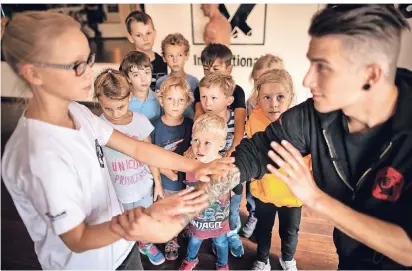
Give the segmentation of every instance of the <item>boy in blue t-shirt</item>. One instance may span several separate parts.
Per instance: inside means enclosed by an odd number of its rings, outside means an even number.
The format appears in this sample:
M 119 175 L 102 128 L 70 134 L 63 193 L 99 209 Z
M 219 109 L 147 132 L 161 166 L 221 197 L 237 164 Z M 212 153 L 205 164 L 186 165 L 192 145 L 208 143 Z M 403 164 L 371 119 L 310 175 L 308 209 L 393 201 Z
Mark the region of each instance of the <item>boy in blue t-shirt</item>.
M 175 76 L 184 78 L 188 83 L 192 92 L 197 88 L 199 84 L 199 80 L 195 77 L 185 72 L 184 66 L 187 61 L 189 56 L 190 46 L 188 41 L 182 34 L 178 33 L 170 34 L 161 42 L 162 54 L 164 59 L 171 71 L 170 75 L 166 75 L 158 79 L 156 83 L 156 92 L 160 89 L 161 84 L 170 76 Z M 186 117 L 193 119 L 194 115 L 194 107 L 192 103 L 185 110 L 183 114 Z
M 193 122 L 192 119 L 183 116 L 183 113 L 187 106 L 191 104 L 194 99 L 190 87 L 184 78 L 172 76 L 165 80 L 161 86 L 159 94 L 159 102 L 163 108 L 164 114 L 160 117 L 156 118 L 152 122 L 154 129 L 151 135 L 152 143 L 181 155 L 190 147 Z M 177 172 L 167 169 L 160 169 L 162 185 L 165 197 L 172 195 L 184 189 L 185 174 L 181 172 Z M 165 252 L 166 259 L 175 261 L 178 257 L 178 249 L 177 236 L 166 243 Z
M 132 97 L 128 107 L 130 111 L 139 113 L 145 115 L 150 120 L 154 119 L 160 116 L 161 110 L 160 105 L 154 92 L 150 88 L 150 84 L 152 76 L 152 66 L 149 57 L 144 53 L 137 51 L 130 51 L 123 59 L 119 69 L 122 72 L 126 75 L 133 88 L 132 91 Z

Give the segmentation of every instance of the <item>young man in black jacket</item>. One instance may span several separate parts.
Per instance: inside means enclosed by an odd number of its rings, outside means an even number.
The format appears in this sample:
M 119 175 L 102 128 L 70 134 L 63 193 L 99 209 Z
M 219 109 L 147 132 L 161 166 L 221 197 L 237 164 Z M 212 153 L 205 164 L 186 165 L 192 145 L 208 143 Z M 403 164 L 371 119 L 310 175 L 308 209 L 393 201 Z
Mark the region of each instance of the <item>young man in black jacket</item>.
M 339 269 L 404 269 L 412 265 L 412 71 L 395 68 L 399 54 L 402 29 L 409 29 L 408 23 L 392 5 L 363 5 L 353 9 L 332 8 L 324 9 L 314 16 L 309 31 L 311 40 L 307 56 L 310 61 L 310 68 L 304 80 L 304 86 L 311 89 L 313 97 L 287 111 L 263 132 L 257 133 L 250 139 L 243 139 L 232 156 L 236 157 L 235 166 L 229 174 L 222 177 L 212 176 L 210 182 L 198 188 L 205 190 L 210 202 L 241 182 L 260 178 L 269 171 L 283 179 L 295 195 L 307 206 L 332 222 L 335 227 L 333 236 L 339 259 Z M 301 157 L 311 153 L 313 178 Z M 287 176 L 278 173 L 277 166 L 286 169 Z M 182 223 L 186 224 L 193 215 L 184 216 Z M 123 234 L 115 222 L 113 227 Z M 121 222 L 123 228 L 129 227 L 126 222 Z
M 311 89 L 313 97 L 284 113 L 278 121 L 271 124 L 265 132 L 259 133 L 249 140 L 243 140 L 236 150 L 236 165 L 239 169 L 241 182 L 260 177 L 268 170 L 282 178 L 293 192 L 307 206 L 323 215 L 335 225 L 333 237 L 339 258 L 339 269 L 402 269 L 412 264 L 412 72 L 396 68 L 400 48 L 401 32 L 410 26 L 392 5 L 367 5 L 350 10 L 326 9 L 314 16 L 309 31 L 311 40 L 307 56 L 311 63 L 310 68 L 304 80 L 304 86 Z M 302 156 L 312 154 L 313 178 L 302 160 Z M 274 162 L 275 167 L 284 167 L 289 176 L 279 174 L 273 165 L 266 166 Z

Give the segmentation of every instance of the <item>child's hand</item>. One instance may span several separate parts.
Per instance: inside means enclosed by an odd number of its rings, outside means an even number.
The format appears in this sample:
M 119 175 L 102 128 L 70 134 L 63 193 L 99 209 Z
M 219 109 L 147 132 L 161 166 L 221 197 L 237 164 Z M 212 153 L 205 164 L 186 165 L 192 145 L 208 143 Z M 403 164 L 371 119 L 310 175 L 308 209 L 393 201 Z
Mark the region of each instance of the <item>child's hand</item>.
M 196 180 L 199 180 L 203 182 L 207 182 L 210 181 L 210 175 L 226 176 L 233 168 L 234 167 L 233 162 L 234 164 L 235 158 L 233 157 L 229 157 L 227 158 L 221 158 L 208 163 L 200 163 L 200 164 L 194 172 Z
M 138 240 L 146 242 L 165 243 L 179 233 L 189 222 L 195 215 L 204 209 L 209 205 L 208 200 L 208 196 L 201 190 L 194 190 L 194 188 L 189 188 L 167 198 L 160 200 L 153 204 L 147 209 L 140 207 L 125 211 L 120 215 L 114 216 L 111 221 L 110 226 L 111 230 L 127 240 L 136 241 Z
M 169 179 L 173 181 L 177 181 L 178 179 L 177 171 L 170 170 L 166 170 L 164 175 L 169 178 Z
M 199 212 L 205 208 L 209 205 L 207 201 L 208 196 L 204 192 L 203 190 L 196 190 L 192 187 L 183 190 L 176 194 L 172 195 L 160 200 L 153 204 L 146 210 L 149 215 L 158 220 L 172 216 L 184 214 L 189 214 L 195 212 Z
M 177 181 L 178 179 L 177 171 L 175 171 L 168 169 L 160 169 L 160 173 L 167 177 L 168 178 L 173 181 Z
M 224 157 L 230 157 L 233 151 L 234 152 L 235 151 L 235 147 L 233 145 L 224 155 Z
M 164 198 L 164 193 L 163 188 L 161 185 L 160 187 L 156 185 L 155 184 L 154 193 L 154 201 L 157 201 L 158 198 Z
M 195 160 L 197 159 L 193 151 L 192 147 L 188 147 L 190 148 L 185 152 L 184 152 L 183 156 L 189 159 Z

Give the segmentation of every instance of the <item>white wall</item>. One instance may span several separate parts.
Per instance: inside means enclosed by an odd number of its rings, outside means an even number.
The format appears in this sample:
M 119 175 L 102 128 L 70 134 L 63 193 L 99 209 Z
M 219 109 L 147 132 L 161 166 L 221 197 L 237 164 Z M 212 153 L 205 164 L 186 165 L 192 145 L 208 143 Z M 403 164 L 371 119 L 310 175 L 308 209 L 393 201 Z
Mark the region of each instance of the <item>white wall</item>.
M 403 38 L 402 36 L 401 50 L 398 61 L 398 66 L 401 67 L 408 68 L 406 69 L 412 70 L 412 31 L 407 32 L 409 33 L 404 33 Z M 412 30 L 412 19 L 409 19 L 409 24 Z

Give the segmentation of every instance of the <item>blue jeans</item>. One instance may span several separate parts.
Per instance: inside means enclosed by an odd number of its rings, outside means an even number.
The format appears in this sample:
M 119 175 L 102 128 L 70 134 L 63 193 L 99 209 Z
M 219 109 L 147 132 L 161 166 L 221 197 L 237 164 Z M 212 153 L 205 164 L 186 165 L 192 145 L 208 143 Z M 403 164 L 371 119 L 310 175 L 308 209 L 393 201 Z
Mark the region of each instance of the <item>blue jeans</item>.
M 216 254 L 217 258 L 216 263 L 219 266 L 223 266 L 227 264 L 228 264 L 228 255 L 229 251 L 227 238 L 226 233 L 214 238 L 211 239 L 213 244 L 216 249 Z M 190 261 L 194 261 L 197 258 L 198 252 L 203 241 L 203 240 L 198 239 L 193 236 L 191 236 L 188 244 L 187 251 L 186 260 Z
M 255 217 L 255 212 L 256 208 L 255 197 L 251 194 L 250 187 L 250 182 L 249 180 L 246 184 L 246 198 L 247 202 L 246 206 L 247 210 L 249 213 L 249 217 Z
M 242 198 L 242 194 L 238 195 L 233 195 L 231 198 L 230 203 L 230 207 L 229 222 L 230 230 L 232 231 L 236 229 L 240 228 L 241 221 L 240 218 L 240 206 Z

